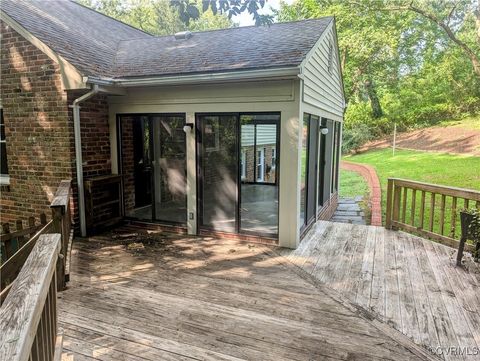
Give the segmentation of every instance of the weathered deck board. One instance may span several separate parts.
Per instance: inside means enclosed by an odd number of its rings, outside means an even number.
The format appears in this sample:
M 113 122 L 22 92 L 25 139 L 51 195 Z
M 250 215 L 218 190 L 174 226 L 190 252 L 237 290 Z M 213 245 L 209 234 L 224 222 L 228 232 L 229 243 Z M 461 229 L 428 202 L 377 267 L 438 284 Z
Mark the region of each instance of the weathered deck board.
M 158 240 L 141 252 L 132 252 L 106 236 L 75 242 L 72 258 L 71 279 L 68 290 L 61 293 L 59 322 L 64 331 L 64 360 L 119 360 L 126 361 L 149 360 L 299 360 L 325 359 L 404 360 L 430 359 L 430 355 L 395 331 L 388 332 L 353 307 L 348 307 L 330 294 L 328 289 L 299 276 L 297 268 L 267 247 L 223 240 L 159 236 Z M 325 227 L 319 230 L 333 236 L 333 228 Z M 347 265 L 354 254 L 348 249 L 349 259 L 343 263 Z M 318 254 L 321 249 L 311 249 Z
M 464 268 L 455 267 L 456 250 L 406 233 L 390 231 L 380 227 L 367 227 L 359 225 L 343 225 L 341 231 L 331 232 L 329 238 L 318 237 L 314 228 L 302 242 L 303 253 L 298 256 L 296 250 L 282 253 L 292 262 L 296 262 L 319 281 L 336 290 L 356 304 L 371 311 L 394 328 L 401 331 L 417 343 L 434 349 L 438 347 L 448 348 L 453 346 L 468 347 L 474 352 L 480 345 L 480 267 L 468 256 Z M 447 355 L 446 360 L 471 360 L 478 359 L 478 355 Z M 321 263 L 314 271 L 301 265 Z M 331 222 L 319 222 L 318 229 L 325 229 Z M 333 276 L 330 265 L 340 265 Z M 344 237 L 345 233 L 350 235 L 348 241 L 352 244 L 346 246 Z M 314 249 L 315 253 L 308 254 L 308 250 Z

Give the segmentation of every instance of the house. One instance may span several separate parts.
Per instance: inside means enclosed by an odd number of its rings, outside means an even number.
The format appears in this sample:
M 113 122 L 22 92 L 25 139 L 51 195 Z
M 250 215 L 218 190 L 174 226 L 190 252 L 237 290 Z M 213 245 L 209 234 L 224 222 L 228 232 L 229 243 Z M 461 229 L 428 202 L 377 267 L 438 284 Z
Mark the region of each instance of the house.
M 295 248 L 308 228 L 318 219 L 328 219 L 336 207 L 342 123 L 345 105 L 334 19 L 330 17 L 273 25 L 269 27 L 247 27 L 155 37 L 71 1 L 3 0 L 1 4 L 1 130 L 1 222 L 10 222 L 46 210 L 55 188 L 62 179 L 74 179 L 73 203 L 76 224 L 80 233 L 85 236 L 87 224 L 84 185 L 86 180 L 114 174 L 121 175 L 121 215 L 126 219 L 154 223 L 183 230 L 189 234 L 209 234 L 258 240 Z

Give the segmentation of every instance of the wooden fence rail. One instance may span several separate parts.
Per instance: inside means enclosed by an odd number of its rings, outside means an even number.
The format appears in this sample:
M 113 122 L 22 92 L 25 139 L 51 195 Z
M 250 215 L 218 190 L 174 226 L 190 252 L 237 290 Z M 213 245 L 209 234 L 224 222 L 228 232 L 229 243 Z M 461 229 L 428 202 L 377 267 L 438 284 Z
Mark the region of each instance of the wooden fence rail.
M 51 361 L 58 358 L 61 353 L 61 336 L 57 335 L 57 315 L 56 294 L 57 288 L 56 275 L 57 261 L 59 257 L 61 248 L 61 234 L 42 234 L 39 238 L 28 257 L 3 304 L 0 308 L 0 360 L 19 361 L 36 360 Z
M 39 229 L 43 228 L 47 223 L 47 218 L 45 213 L 41 213 L 39 218 L 40 220 L 40 224 L 36 224 L 34 216 L 28 217 L 28 227 L 24 229 L 22 220 L 18 219 L 15 223 L 16 230 L 12 233 L 9 223 L 3 223 L 1 227 L 2 231 L 0 235 L 1 251 L 2 256 L 0 261 L 4 262 L 19 250 L 28 240 L 30 238 L 37 233 Z
M 431 184 L 389 177 L 387 191 L 386 228 L 391 229 L 401 229 L 434 239 L 452 247 L 458 248 L 461 231 L 459 214 L 462 209 L 475 207 L 480 209 L 480 192 L 472 190 Z M 472 245 L 465 245 L 468 250 L 473 250 Z
M 61 242 L 60 255 L 57 264 L 57 290 L 63 290 L 69 278 L 69 270 L 71 246 L 73 235 L 73 231 L 71 225 L 71 209 L 70 205 L 71 185 L 71 180 L 65 180 L 60 183 L 50 207 L 52 211 L 52 220 L 48 223 L 45 216 L 41 217 L 41 225 L 34 225 L 27 229 L 19 230 L 17 226 L 17 231 L 12 233 L 8 232 L 0 236 L 1 243 L 7 243 L 15 240 L 20 248 L 14 253 L 4 262 L 0 265 L 0 304 L 4 301 L 11 289 L 13 283 L 38 240 L 42 234 L 49 233 L 59 233 L 61 236 Z M 25 239 L 25 235 L 31 235 L 30 239 Z M 4 229 L 9 227 L 4 225 Z

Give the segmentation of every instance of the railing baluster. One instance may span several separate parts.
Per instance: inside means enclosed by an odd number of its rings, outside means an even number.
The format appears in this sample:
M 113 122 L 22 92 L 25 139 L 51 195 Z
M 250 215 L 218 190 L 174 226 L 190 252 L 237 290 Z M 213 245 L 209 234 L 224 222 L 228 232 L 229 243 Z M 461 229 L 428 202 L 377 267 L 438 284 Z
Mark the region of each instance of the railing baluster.
M 391 230 L 392 226 L 391 224 L 392 216 L 393 198 L 393 194 L 394 182 L 392 179 L 388 179 L 387 188 L 387 194 L 386 215 L 386 228 Z
M 393 209 L 393 221 L 399 222 L 400 205 L 400 201 L 402 189 L 400 186 L 394 185 L 394 195 L 393 204 L 394 202 Z M 397 227 L 391 227 L 394 229 Z
M 443 194 L 441 198 L 440 213 L 440 220 L 439 218 L 440 226 L 439 232 L 442 236 L 444 233 L 445 213 L 445 206 L 446 196 L 444 195 Z
M 431 193 L 430 206 L 430 210 L 429 227 L 429 231 L 432 232 L 433 230 L 434 219 L 435 205 L 435 198 L 436 194 L 435 193 Z
M 424 191 L 422 191 L 421 199 L 420 212 L 419 217 L 420 215 L 420 221 L 419 228 L 422 229 L 423 229 L 424 225 L 424 218 L 425 204 L 426 192 Z
M 403 190 L 402 210 L 402 223 L 405 223 L 406 216 L 407 200 L 408 192 L 408 188 L 404 187 Z
M 411 214 L 411 219 L 410 223 L 413 227 L 415 224 L 415 220 L 416 202 L 416 191 L 414 188 L 412 191 Z
M 464 199 L 464 209 L 468 209 L 469 207 L 469 200 L 468 199 Z
M 451 224 L 451 228 L 450 237 L 453 238 L 455 237 L 456 230 L 456 226 L 457 206 L 457 197 L 453 197 L 452 200 L 452 207 Z

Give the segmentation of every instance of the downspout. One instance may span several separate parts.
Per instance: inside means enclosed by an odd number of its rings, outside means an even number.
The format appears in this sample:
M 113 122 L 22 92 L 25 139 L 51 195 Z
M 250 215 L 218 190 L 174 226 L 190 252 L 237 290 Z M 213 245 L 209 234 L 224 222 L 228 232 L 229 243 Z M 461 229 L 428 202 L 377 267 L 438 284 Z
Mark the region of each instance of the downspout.
M 86 227 L 85 202 L 83 176 L 83 164 L 81 140 L 80 113 L 80 103 L 90 98 L 99 92 L 98 85 L 93 85 L 92 89 L 89 92 L 74 100 L 72 105 L 73 111 L 74 134 L 75 146 L 76 171 L 77 173 L 78 201 L 79 209 L 80 229 L 82 238 L 86 236 Z

